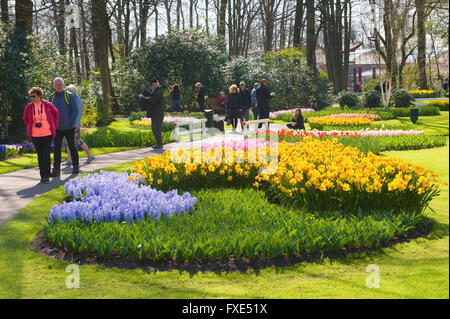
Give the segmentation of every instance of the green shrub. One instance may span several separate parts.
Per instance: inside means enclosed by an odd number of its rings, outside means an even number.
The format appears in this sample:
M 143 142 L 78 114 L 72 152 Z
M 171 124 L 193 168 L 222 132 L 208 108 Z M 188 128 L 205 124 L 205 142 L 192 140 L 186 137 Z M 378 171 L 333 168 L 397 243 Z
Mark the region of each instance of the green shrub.
M 353 92 L 349 91 L 342 91 L 338 94 L 337 99 L 341 108 L 345 107 L 343 106 L 347 106 L 350 108 L 356 107 L 360 102 L 357 94 Z
M 410 107 L 413 103 L 415 99 L 406 90 L 398 88 L 397 88 L 393 90 L 391 97 L 391 102 L 393 106 L 398 107 Z
M 369 108 L 379 108 L 381 105 L 381 93 L 375 90 L 367 90 L 369 91 L 364 91 L 363 96 L 363 101 L 364 107 Z
M 141 146 L 145 147 L 153 145 L 156 143 L 153 133 L 151 130 L 128 131 L 124 132 L 101 128 L 101 129 L 94 130 L 82 132 L 82 138 L 85 143 L 91 147 L 116 147 L 137 146 Z M 163 132 L 162 134 L 163 144 L 166 144 L 170 142 L 170 132 Z
M 424 224 L 426 218 L 421 214 L 406 212 L 380 212 L 362 213 L 352 216 L 343 216 L 337 213 L 330 213 L 320 216 L 289 209 L 269 202 L 262 191 L 247 189 L 238 190 L 232 189 L 216 190 L 212 189 L 191 192 L 198 199 L 194 212 L 156 219 L 150 218 L 137 223 L 103 222 L 99 223 L 75 221 L 67 222 L 54 222 L 44 227 L 44 231 L 49 241 L 65 250 L 77 252 L 84 255 L 94 255 L 107 258 L 126 258 L 157 261 L 175 261 L 179 262 L 194 261 L 226 261 L 232 258 L 236 260 L 248 259 L 253 260 L 264 258 L 311 254 L 359 248 L 377 247 Z
M 371 152 L 378 155 L 380 152 L 392 150 L 413 150 L 431 148 L 445 146 L 447 143 L 447 137 L 443 136 L 426 135 L 422 134 L 423 135 L 414 135 L 396 136 L 388 137 L 390 136 L 364 137 L 343 137 L 339 139 L 339 142 L 347 146 L 357 147 L 361 151 L 365 153 Z
M 439 110 L 442 111 L 449 111 L 449 100 L 447 99 L 445 100 L 436 100 L 422 101 L 428 106 L 432 106 L 439 107 Z
M 420 106 L 422 107 L 418 107 L 419 111 L 419 116 L 433 116 L 440 115 L 440 112 L 439 107 L 435 106 Z M 405 107 L 401 108 L 392 108 L 391 111 L 395 116 L 396 117 L 409 117 L 411 108 L 408 108 Z
M 146 113 L 144 112 L 134 112 L 130 114 L 128 118 L 130 122 L 131 123 L 136 120 L 140 120 L 145 117 L 146 117 Z

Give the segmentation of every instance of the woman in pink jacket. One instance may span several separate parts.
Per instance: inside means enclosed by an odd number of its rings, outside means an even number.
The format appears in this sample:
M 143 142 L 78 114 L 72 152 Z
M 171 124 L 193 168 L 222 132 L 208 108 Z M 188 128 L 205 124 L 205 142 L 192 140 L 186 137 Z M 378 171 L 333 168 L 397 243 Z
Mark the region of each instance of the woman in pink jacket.
M 29 94 L 31 101 L 25 108 L 23 119 L 27 127 L 27 135 L 32 141 L 35 147 L 37 153 L 41 179 L 41 183 L 49 183 L 50 176 L 51 160 L 50 155 L 52 139 L 55 137 L 59 119 L 59 112 L 53 104 L 47 101 L 42 99 L 43 91 L 38 87 L 34 87 L 29 90 Z

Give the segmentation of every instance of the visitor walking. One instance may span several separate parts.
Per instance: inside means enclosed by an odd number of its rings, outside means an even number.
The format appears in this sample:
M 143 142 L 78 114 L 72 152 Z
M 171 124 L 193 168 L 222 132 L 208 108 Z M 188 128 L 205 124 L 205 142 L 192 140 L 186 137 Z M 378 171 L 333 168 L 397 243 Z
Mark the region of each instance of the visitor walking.
M 299 108 L 297 109 L 296 109 L 295 113 L 291 121 L 287 125 L 288 128 L 295 130 L 305 130 L 304 119 L 303 114 L 302 116 L 301 109 Z
M 42 99 L 43 91 L 38 87 L 34 87 L 29 90 L 29 95 L 32 101 L 25 107 L 23 118 L 27 128 L 27 135 L 33 143 L 36 150 L 41 180 L 39 181 L 42 183 L 49 183 L 50 180 L 51 158 L 50 157 L 52 138 L 56 136 L 56 127 L 58 126 L 59 118 L 59 112 L 53 104 L 47 101 Z
M 146 97 L 150 96 L 150 92 L 146 89 L 145 83 L 140 86 L 140 93 L 138 96 L 138 97 L 140 101 L 140 105 L 141 111 L 146 111 L 148 107 L 148 99 L 143 98 Z
M 258 108 L 256 94 L 256 89 L 260 87 L 259 83 L 254 83 L 254 88 L 252 89 L 251 96 L 251 106 L 254 119 L 255 120 L 259 119 L 258 118 Z
M 251 95 L 249 91 L 246 87 L 246 86 L 245 82 L 241 81 L 239 85 L 240 85 L 239 91 L 240 99 L 240 108 L 242 113 L 241 116 L 241 121 L 242 131 L 243 129 L 243 125 L 242 123 L 249 120 L 249 110 L 251 106 Z
M 181 112 L 181 91 L 179 85 L 180 84 L 174 84 L 171 91 L 170 90 L 170 94 L 172 98 L 172 102 L 173 112 Z
M 231 122 L 233 128 L 233 132 L 236 132 L 236 128 L 238 123 L 238 119 L 240 119 L 242 115 L 241 113 L 240 104 L 240 95 L 237 87 L 235 84 L 231 85 L 229 89 L 228 102 L 228 118 Z
M 77 90 L 74 85 L 70 85 L 65 89 L 74 95 L 75 100 L 78 110 L 78 114 L 75 122 L 74 129 L 75 143 L 77 147 L 80 147 L 86 152 L 87 156 L 86 165 L 93 161 L 95 158 L 90 151 L 88 147 L 85 142 L 81 138 L 81 120 L 83 109 L 83 103 L 81 99 L 77 94 Z M 70 148 L 66 145 L 66 149 L 68 157 L 67 165 L 71 165 L 72 163 Z
M 263 78 L 261 81 L 261 85 L 260 86 L 256 91 L 256 95 L 259 112 L 259 119 L 269 119 L 270 110 L 269 103 L 270 99 L 272 99 L 275 95 L 275 93 L 271 93 L 268 87 L 267 86 L 267 79 Z M 262 128 L 262 123 L 258 124 L 258 128 Z
M 163 149 L 162 136 L 162 129 L 164 114 L 163 89 L 159 85 L 159 81 L 154 78 L 150 80 L 150 85 L 153 90 L 149 97 L 145 97 L 148 101 L 147 117 L 151 118 L 151 122 L 152 130 L 156 140 L 156 144 L 152 146 L 155 149 Z
M 78 115 L 78 109 L 74 95 L 65 90 L 64 89 L 64 80 L 58 77 L 53 80 L 53 85 L 55 92 L 50 97 L 50 102 L 52 102 L 59 112 L 59 122 L 56 131 L 56 135 L 54 139 L 54 158 L 53 171 L 51 175 L 53 177 L 60 177 L 61 154 L 62 139 L 65 137 L 71 153 L 72 160 L 73 174 L 79 174 L 79 158 L 78 151 L 75 145 L 75 131 L 74 127 L 76 119 Z
M 197 83 L 196 84 L 196 88 L 198 89 L 197 96 L 197 101 L 199 105 L 200 111 L 203 112 L 205 111 L 205 100 L 206 90 L 204 86 L 199 82 Z

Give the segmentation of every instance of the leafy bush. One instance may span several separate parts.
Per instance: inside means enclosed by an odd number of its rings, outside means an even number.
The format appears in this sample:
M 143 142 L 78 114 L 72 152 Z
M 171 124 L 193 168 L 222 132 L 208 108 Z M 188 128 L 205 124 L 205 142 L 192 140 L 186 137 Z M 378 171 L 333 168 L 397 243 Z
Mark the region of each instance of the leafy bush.
M 357 147 L 361 152 L 366 153 L 371 152 L 378 155 L 380 152 L 392 150 L 413 150 L 431 148 L 445 146 L 447 143 L 447 137 L 443 136 L 426 135 L 395 136 L 390 137 L 386 136 L 372 137 L 343 137 L 339 139 L 339 142 L 347 146 Z
M 396 107 L 410 107 L 414 101 L 414 100 L 413 96 L 409 94 L 406 90 L 398 88 L 397 88 L 393 90 L 391 97 L 391 103 Z
M 131 124 L 133 121 L 140 120 L 145 117 L 146 117 L 146 113 L 144 112 L 134 112 L 130 114 L 128 118 Z
M 342 91 L 338 94 L 337 99 L 341 108 L 345 107 L 343 106 L 348 106 L 349 108 L 353 108 L 357 106 L 360 102 L 358 96 L 358 95 L 353 92 L 349 91 Z
M 375 90 L 365 90 L 363 94 L 363 103 L 366 108 L 379 108 L 381 105 L 381 93 Z
M 101 84 L 94 80 L 90 81 L 85 81 L 81 82 L 77 89 L 77 93 L 83 102 L 83 114 L 81 119 L 81 123 L 82 127 L 92 127 L 96 126 L 99 119 L 98 111 L 101 107 L 103 100 L 102 96 L 100 92 L 100 88 Z
M 50 242 L 66 250 L 108 258 L 115 257 L 157 261 L 225 261 L 232 257 L 237 260 L 248 259 L 275 258 L 285 255 L 295 255 L 314 254 L 325 251 L 337 251 L 343 249 L 377 247 L 387 243 L 396 236 L 401 236 L 423 224 L 425 220 L 422 215 L 410 213 L 381 213 L 361 214 L 349 217 L 343 217 L 338 214 L 329 213 L 322 217 L 295 210 L 291 210 L 268 202 L 263 192 L 250 189 L 238 190 L 229 189 L 221 190 L 212 189 L 193 192 L 198 201 L 194 212 L 175 215 L 169 218 L 163 217 L 159 220 L 152 218 L 147 218 L 137 223 L 99 223 L 76 221 L 51 223 L 44 228 L 45 233 Z
M 87 131 L 82 133 L 82 138 L 85 143 L 91 147 L 114 147 L 137 146 L 150 146 L 155 144 L 156 142 L 152 131 L 143 130 L 135 131 L 128 131 L 124 132 L 102 128 L 100 129 Z M 170 142 L 170 132 L 162 132 L 163 145 Z
M 440 115 L 440 112 L 439 107 L 435 106 L 420 106 L 419 108 L 418 106 L 419 112 L 419 116 L 433 116 Z M 395 116 L 396 117 L 409 117 L 411 108 L 407 108 L 403 107 L 404 108 L 392 108 L 391 111 Z
M 422 101 L 428 106 L 434 106 L 439 107 L 439 110 L 442 111 L 449 111 L 449 100 L 447 99 L 445 100 L 436 100 Z
M 271 111 L 273 111 L 296 108 L 314 108 L 316 111 L 322 109 L 331 104 L 331 97 L 329 93 L 329 82 L 326 73 L 312 71 L 306 66 L 304 54 L 300 50 L 293 48 L 272 52 L 268 52 L 261 56 L 248 58 L 236 57 L 229 61 L 224 68 L 225 80 L 223 87 L 224 93 L 228 92 L 228 88 L 231 84 L 238 83 L 243 80 L 251 90 L 255 82 L 259 83 L 263 77 L 268 80 L 268 86 L 270 90 L 276 93 L 275 98 L 271 99 L 270 106 Z
M 182 91 L 183 106 L 187 106 L 189 110 L 198 109 L 195 99 L 196 92 L 195 83 L 200 82 L 204 85 L 210 95 L 217 95 L 223 84 L 223 74 L 222 67 L 228 60 L 225 44 L 220 38 L 213 37 L 200 32 L 193 31 L 175 32 L 161 36 L 154 40 L 149 40 L 141 45 L 137 50 L 133 52 L 128 61 L 112 75 L 122 108 L 121 113 L 127 114 L 140 109 L 137 96 L 140 90 L 139 86 L 152 78 L 157 78 L 165 90 L 175 83 L 179 83 Z M 171 103 L 166 90 L 165 95 L 165 104 Z

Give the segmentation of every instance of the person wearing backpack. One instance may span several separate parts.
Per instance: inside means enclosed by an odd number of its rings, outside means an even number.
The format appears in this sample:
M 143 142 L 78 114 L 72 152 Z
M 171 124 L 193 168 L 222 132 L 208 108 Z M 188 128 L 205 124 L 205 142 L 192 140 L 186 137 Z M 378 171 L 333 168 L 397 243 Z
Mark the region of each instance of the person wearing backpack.
M 75 142 L 77 147 L 80 147 L 86 152 L 87 156 L 86 165 L 93 161 L 95 158 L 90 151 L 88 146 L 86 144 L 81 138 L 81 120 L 83 107 L 83 103 L 81 99 L 77 94 L 77 90 L 74 85 L 70 85 L 65 89 L 74 95 L 77 104 L 78 112 L 79 112 L 74 126 L 75 136 Z M 68 157 L 67 166 L 72 164 L 70 148 L 66 145 L 66 150 Z
M 79 112 L 74 95 L 65 90 L 64 89 L 64 79 L 58 77 L 53 80 L 53 85 L 55 92 L 50 95 L 49 101 L 55 106 L 59 113 L 59 122 L 56 128 L 56 134 L 54 140 L 54 159 L 53 170 L 51 174 L 52 177 L 60 177 L 62 139 L 65 137 L 71 153 L 72 160 L 73 174 L 79 174 L 79 156 L 78 151 L 75 145 L 75 130 L 74 126 Z

